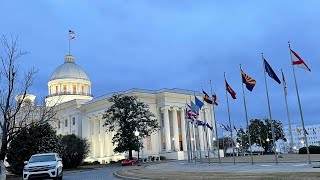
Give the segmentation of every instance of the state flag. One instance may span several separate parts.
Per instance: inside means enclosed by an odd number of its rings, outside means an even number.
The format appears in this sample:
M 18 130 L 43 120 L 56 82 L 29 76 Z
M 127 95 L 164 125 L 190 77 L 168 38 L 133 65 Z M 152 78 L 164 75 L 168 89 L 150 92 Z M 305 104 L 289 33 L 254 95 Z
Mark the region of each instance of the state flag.
M 256 85 L 256 81 L 241 70 L 242 80 L 243 83 L 246 84 L 246 88 L 250 91 L 252 91 L 255 85 Z
M 282 74 L 282 79 L 284 88 L 284 92 L 286 96 L 287 94 L 287 89 L 285 77 L 283 71 Z
M 209 104 L 212 104 L 213 103 L 208 94 L 203 90 L 202 90 L 204 95 L 203 100 Z
M 200 110 L 203 106 L 205 104 L 201 101 L 195 96 L 195 102 L 196 106 L 200 107 L 199 108 Z
M 296 52 L 291 49 L 290 49 L 292 61 L 292 64 L 300 68 L 307 70 L 311 72 L 311 70 L 302 59 Z
M 74 34 L 76 33 L 72 30 L 69 30 L 69 34 Z
M 232 98 L 235 99 L 236 99 L 236 95 L 235 91 L 231 88 L 226 80 L 225 79 L 226 88 L 227 92 L 229 92 Z

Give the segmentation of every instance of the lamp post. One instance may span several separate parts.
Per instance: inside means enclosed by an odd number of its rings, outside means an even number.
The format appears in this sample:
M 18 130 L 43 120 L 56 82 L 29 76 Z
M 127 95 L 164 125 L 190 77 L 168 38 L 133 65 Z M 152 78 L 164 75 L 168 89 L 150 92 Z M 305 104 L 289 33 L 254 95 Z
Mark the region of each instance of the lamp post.
M 139 135 L 140 134 L 139 131 L 136 130 L 134 133 L 137 138 L 138 142 L 138 164 L 136 165 L 140 166 L 139 161 L 139 154 L 140 148 Z
M 268 153 L 269 148 L 269 144 L 270 138 L 269 140 L 268 136 L 266 140 L 268 144 L 267 151 Z

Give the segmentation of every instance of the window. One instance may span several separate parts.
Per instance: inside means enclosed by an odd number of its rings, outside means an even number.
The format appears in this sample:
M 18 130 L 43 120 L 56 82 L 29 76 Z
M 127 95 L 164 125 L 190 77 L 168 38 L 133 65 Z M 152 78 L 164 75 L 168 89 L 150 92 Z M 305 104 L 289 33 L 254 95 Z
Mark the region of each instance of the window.
M 75 117 L 73 117 L 72 120 L 72 124 L 75 125 Z
M 62 128 L 61 127 L 61 123 L 60 125 L 61 122 L 59 120 L 58 125 L 58 129 Z
M 72 134 L 75 134 L 75 131 L 73 129 Z
M 67 91 L 67 86 L 65 85 L 63 85 L 63 92 L 66 93 Z
M 84 93 L 84 85 L 82 85 L 81 88 L 81 92 Z
M 68 127 L 68 121 L 69 120 L 65 119 L 65 127 Z
M 56 89 L 55 93 L 58 93 L 58 86 L 56 86 Z
M 73 92 L 75 95 L 76 91 L 76 85 L 73 85 Z

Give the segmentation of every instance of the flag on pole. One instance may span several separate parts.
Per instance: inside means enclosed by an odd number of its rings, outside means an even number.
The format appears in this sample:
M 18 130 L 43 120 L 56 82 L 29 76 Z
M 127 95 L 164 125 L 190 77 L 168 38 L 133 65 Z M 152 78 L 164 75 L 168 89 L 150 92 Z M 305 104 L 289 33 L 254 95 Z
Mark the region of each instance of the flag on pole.
M 196 106 L 200 107 L 199 108 L 200 110 L 203 106 L 205 104 L 201 101 L 195 96 L 195 102 Z
M 256 85 L 256 81 L 241 70 L 242 80 L 243 83 L 246 84 L 246 88 L 250 91 L 252 91 L 255 85 Z
M 296 132 L 300 134 L 301 134 L 301 130 L 298 128 L 296 128 Z
M 217 97 L 215 93 L 214 92 L 212 96 L 213 102 L 213 104 L 217 106 L 218 106 L 219 102 L 218 103 Z
M 196 114 L 200 114 L 197 112 L 199 112 L 199 108 L 196 104 L 191 101 L 190 100 L 191 109 L 192 111 L 198 113 Z
M 236 127 L 235 126 L 234 124 L 233 127 L 236 132 L 237 134 L 238 132 L 238 131 Z
M 292 64 L 295 65 L 300 68 L 307 70 L 311 72 L 311 70 L 302 59 L 296 52 L 291 49 L 290 49 L 292 61 Z
M 192 111 L 191 107 L 189 107 L 191 106 L 187 104 L 186 107 L 186 119 L 197 119 L 198 117 L 198 116 L 197 112 Z
M 70 36 L 69 39 L 72 40 L 76 40 L 75 36 Z
M 287 94 L 287 89 L 285 77 L 282 71 L 282 79 L 284 88 L 284 92 L 286 96 Z
M 205 126 L 206 124 L 204 121 L 196 120 L 196 124 L 199 126 Z
M 309 134 L 305 128 L 304 129 L 304 130 L 306 134 L 306 135 L 310 135 Z
M 245 132 L 243 128 L 242 127 L 241 125 L 239 131 L 242 133 L 240 134 L 245 134 Z
M 225 79 L 226 89 L 230 94 L 233 99 L 236 99 L 236 95 L 235 91 L 231 88 L 226 80 Z
M 212 104 L 213 103 L 208 94 L 203 90 L 202 90 L 204 95 L 203 99 L 205 99 L 203 100 L 209 104 Z
M 221 124 L 220 123 L 220 127 L 225 130 L 228 131 L 227 127 L 225 125 Z
M 74 34 L 76 33 L 72 30 L 69 30 L 69 34 Z
M 281 82 L 276 74 L 269 64 L 266 60 L 265 58 L 264 60 L 264 64 L 265 70 L 271 78 L 275 80 L 277 83 L 281 84 Z
M 209 125 L 208 121 L 206 124 L 206 125 L 212 132 L 213 128 L 213 127 Z

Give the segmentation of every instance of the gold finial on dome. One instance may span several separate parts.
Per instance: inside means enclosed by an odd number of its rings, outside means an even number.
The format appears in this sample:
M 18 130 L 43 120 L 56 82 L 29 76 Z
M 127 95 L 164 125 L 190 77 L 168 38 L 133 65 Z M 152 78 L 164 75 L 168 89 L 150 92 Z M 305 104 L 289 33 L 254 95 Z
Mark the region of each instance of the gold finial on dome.
M 75 57 L 71 55 L 66 55 L 64 59 L 65 64 L 66 63 L 70 62 L 74 63 L 75 61 Z

